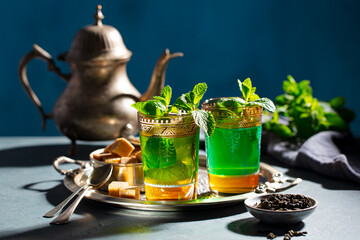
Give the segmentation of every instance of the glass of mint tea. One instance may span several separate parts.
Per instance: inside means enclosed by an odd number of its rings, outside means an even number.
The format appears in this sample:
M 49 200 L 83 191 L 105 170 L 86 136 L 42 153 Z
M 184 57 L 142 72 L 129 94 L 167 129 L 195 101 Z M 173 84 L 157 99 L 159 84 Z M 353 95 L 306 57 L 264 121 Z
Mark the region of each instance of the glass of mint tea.
M 148 115 L 138 112 L 139 126 L 139 131 L 142 153 L 144 174 L 145 192 L 147 200 L 189 200 L 195 198 L 199 156 L 199 128 L 195 123 L 191 114 L 180 114 L 172 113 L 161 117 Z
M 251 191 L 257 187 L 259 176 L 260 148 L 261 134 L 262 129 L 261 125 L 262 107 L 257 105 L 241 108 L 242 116 L 234 116 L 233 112 L 239 112 L 238 108 L 225 108 L 219 107 L 216 103 L 221 99 L 208 99 L 202 105 L 202 109 L 211 112 L 215 119 L 215 130 L 212 136 L 205 136 L 205 140 L 207 157 L 207 167 L 208 171 L 210 188 L 214 191 L 222 193 L 241 193 Z

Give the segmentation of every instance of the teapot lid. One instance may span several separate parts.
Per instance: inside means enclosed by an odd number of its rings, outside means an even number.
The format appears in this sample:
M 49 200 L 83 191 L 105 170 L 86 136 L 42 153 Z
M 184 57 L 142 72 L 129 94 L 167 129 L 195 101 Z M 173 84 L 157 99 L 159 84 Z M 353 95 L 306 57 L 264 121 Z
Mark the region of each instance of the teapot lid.
M 132 52 L 127 49 L 119 32 L 116 28 L 108 25 L 103 25 L 101 20 L 105 17 L 101 12 L 102 6 L 98 5 L 94 16 L 95 20 L 94 25 L 90 25 L 86 26 L 78 31 L 75 36 L 72 43 L 70 50 L 66 53 L 65 60 L 68 62 L 92 61 L 111 60 L 129 60 L 132 54 Z

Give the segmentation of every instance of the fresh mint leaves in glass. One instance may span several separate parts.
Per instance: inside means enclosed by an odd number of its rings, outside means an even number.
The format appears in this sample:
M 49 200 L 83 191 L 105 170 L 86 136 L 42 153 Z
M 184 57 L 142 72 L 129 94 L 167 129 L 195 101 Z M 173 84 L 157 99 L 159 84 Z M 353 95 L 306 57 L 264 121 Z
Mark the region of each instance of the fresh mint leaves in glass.
M 266 98 L 261 98 L 255 93 L 256 88 L 252 86 L 251 80 L 248 77 L 243 83 L 238 80 L 240 90 L 242 93 L 243 97 L 231 97 L 206 100 L 202 105 L 202 109 L 212 113 L 215 119 L 215 130 L 212 136 L 205 136 L 207 157 L 207 166 L 209 177 L 209 182 L 210 188 L 214 191 L 222 193 L 241 193 L 251 191 L 257 187 L 259 178 L 260 149 L 262 124 L 261 120 L 263 107 L 271 112 L 275 111 L 275 107 L 272 101 Z
M 145 190 L 146 200 L 189 200 L 195 198 L 197 179 L 199 155 L 199 125 L 210 136 L 214 129 L 214 119 L 211 113 L 197 109 L 199 103 L 207 88 L 206 83 L 199 83 L 190 93 L 182 94 L 171 107 L 170 104 L 172 92 L 169 86 L 164 87 L 160 96 L 155 96 L 153 100 L 132 104 L 138 111 L 140 139 L 143 162 Z

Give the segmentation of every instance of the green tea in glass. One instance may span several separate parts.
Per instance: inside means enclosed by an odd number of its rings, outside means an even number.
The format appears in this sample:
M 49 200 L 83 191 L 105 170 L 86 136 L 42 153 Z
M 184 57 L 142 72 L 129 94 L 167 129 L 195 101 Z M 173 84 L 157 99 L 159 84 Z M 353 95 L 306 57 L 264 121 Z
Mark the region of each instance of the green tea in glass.
M 132 104 L 138 111 L 139 131 L 144 173 L 145 193 L 147 200 L 188 200 L 196 198 L 196 189 L 199 158 L 199 126 L 204 129 L 207 134 L 212 133 L 214 128 L 214 119 L 210 113 L 196 108 L 207 88 L 206 83 L 200 83 L 194 87 L 194 89 L 178 98 L 172 106 L 169 105 L 171 98 L 171 88 L 167 85 L 163 90 L 160 96 L 155 96 L 153 100 Z
M 191 114 L 181 115 L 174 114 L 164 117 L 151 116 L 139 113 L 140 134 L 140 138 L 142 153 L 144 176 L 146 198 L 149 200 L 181 200 L 193 199 L 195 195 L 199 155 L 199 128 L 195 123 Z
M 239 81 L 240 88 L 243 94 L 243 98 L 234 97 L 211 99 L 205 101 L 202 105 L 203 110 L 211 112 L 215 119 L 215 131 L 210 137 L 206 135 L 205 139 L 207 158 L 207 167 L 208 171 L 210 188 L 214 191 L 222 193 L 241 193 L 251 191 L 257 187 L 259 178 L 260 149 L 261 137 L 261 120 L 263 107 L 271 111 L 275 111 L 275 107 L 270 99 L 262 98 L 255 94 L 255 88 L 252 87 L 250 79 L 246 79 L 243 84 Z

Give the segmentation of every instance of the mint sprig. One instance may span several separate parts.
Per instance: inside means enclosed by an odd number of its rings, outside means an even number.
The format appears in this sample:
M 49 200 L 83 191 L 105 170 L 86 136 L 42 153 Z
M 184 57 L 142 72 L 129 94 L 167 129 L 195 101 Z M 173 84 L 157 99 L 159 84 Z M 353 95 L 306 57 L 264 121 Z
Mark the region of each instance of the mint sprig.
M 297 139 L 304 140 L 319 132 L 327 130 L 332 130 L 342 132 L 350 131 L 349 124 L 355 117 L 355 113 L 351 110 L 345 107 L 345 97 L 337 97 L 329 101 L 330 102 L 320 101 L 314 97 L 312 89 L 308 80 L 303 80 L 297 83 L 291 75 L 287 75 L 287 80 L 283 81 L 283 86 L 284 94 L 280 95 L 276 98 L 277 111 L 273 115 L 270 121 L 266 122 L 264 126 L 266 130 L 272 131 L 284 139 L 291 140 Z M 284 117 L 288 120 L 286 124 L 280 122 L 280 116 Z
M 161 117 L 170 113 L 177 113 L 181 110 L 192 115 L 196 124 L 203 129 L 205 133 L 209 136 L 213 134 L 215 127 L 215 122 L 214 118 L 212 114 L 198 109 L 199 104 L 205 93 L 207 89 L 206 83 L 199 83 L 194 87 L 192 91 L 181 95 L 169 109 L 172 94 L 172 90 L 170 86 L 165 86 L 161 92 L 160 96 L 153 96 L 154 100 L 149 100 L 145 102 L 138 102 L 131 105 L 143 114 L 157 116 Z
M 163 116 L 169 113 L 172 109 L 172 108 L 169 109 L 168 107 L 170 103 L 172 95 L 172 91 L 171 87 L 167 85 L 163 89 L 160 96 L 153 96 L 154 100 L 149 100 L 145 102 L 137 102 L 131 105 L 131 106 L 135 108 L 140 112 L 147 115 L 159 116 Z
M 244 107 L 252 106 L 257 105 L 262 107 L 270 112 L 274 112 L 276 109 L 274 103 L 270 99 L 266 98 L 260 98 L 256 93 L 256 87 L 253 87 L 250 78 L 246 78 L 242 83 L 239 79 L 238 81 L 239 89 L 242 94 L 242 98 L 225 98 L 221 99 L 217 102 L 217 106 L 223 110 L 227 111 L 230 114 L 237 117 L 241 116 Z
M 138 102 L 131 105 L 138 110 L 140 112 L 144 114 L 156 116 L 163 116 L 167 111 L 165 105 L 158 100 L 149 100 L 145 102 Z
M 191 112 L 191 113 L 193 117 L 196 124 L 203 129 L 205 133 L 209 136 L 210 136 L 214 133 L 215 127 L 215 120 L 212 114 L 209 112 L 202 110 L 197 109 L 192 111 Z
M 255 93 L 256 89 L 256 87 L 252 87 L 252 83 L 249 77 L 242 82 L 239 79 L 238 82 L 240 91 L 242 92 L 243 98 L 245 101 L 245 106 L 249 106 L 256 105 L 262 106 L 262 107 L 270 112 L 274 112 L 276 108 L 274 104 L 270 99 L 266 98 L 261 98 Z
M 205 93 L 207 89 L 207 87 L 206 83 L 198 83 L 193 89 L 193 90 L 187 93 L 183 94 L 175 101 L 174 106 L 180 109 L 187 111 L 187 112 L 195 110 L 199 105 L 199 103 Z
M 193 89 L 193 90 L 187 93 L 183 94 L 175 101 L 174 106 L 179 109 L 186 111 L 187 113 L 191 113 L 193 117 L 196 124 L 201 128 L 202 128 L 207 135 L 210 136 L 212 135 L 215 129 L 215 120 L 212 113 L 197 109 L 199 105 L 200 101 L 203 97 L 207 89 L 206 83 L 198 83 Z

